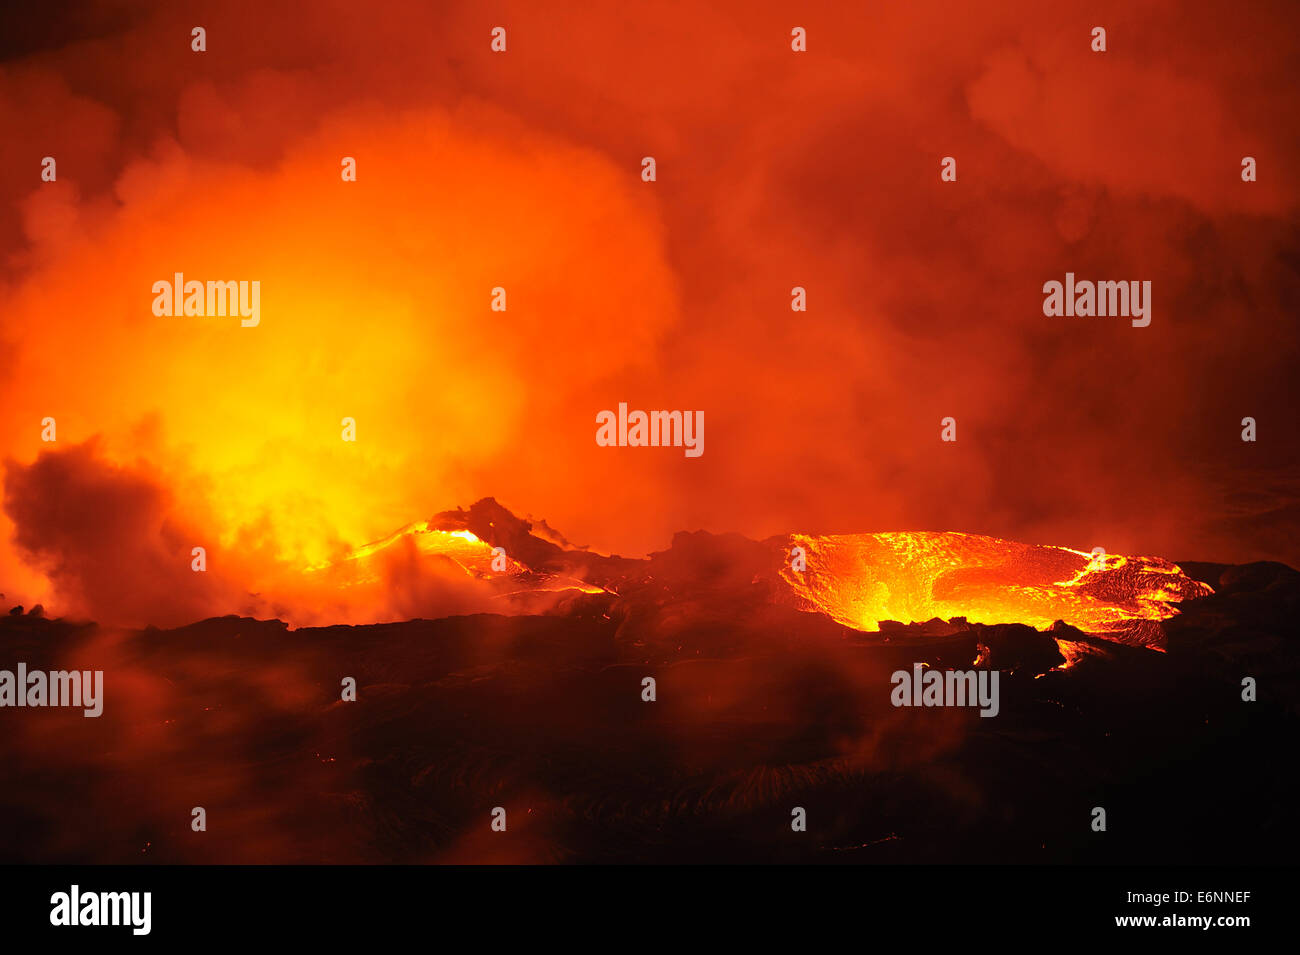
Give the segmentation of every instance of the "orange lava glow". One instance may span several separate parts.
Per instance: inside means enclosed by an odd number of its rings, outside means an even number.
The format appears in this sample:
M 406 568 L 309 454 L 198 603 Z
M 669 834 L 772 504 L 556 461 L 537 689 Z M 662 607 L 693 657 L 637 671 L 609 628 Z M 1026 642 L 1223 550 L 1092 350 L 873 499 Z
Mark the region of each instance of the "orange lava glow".
M 1066 661 L 1052 669 L 1057 671 L 1069 669 L 1076 665 L 1091 652 L 1095 652 L 1087 645 L 1077 641 L 1058 639 L 1056 641 L 1059 650 Z
M 790 50 L 790 3 L 631 5 L 613 0 L 553 5 L 507 0 L 491 16 L 510 26 L 510 51 L 494 53 L 480 3 L 286 4 L 209 0 L 202 5 L 211 52 L 191 51 L 192 14 L 179 4 L 88 3 L 103 12 L 65 29 L 0 30 L 15 49 L 0 78 L 0 588 L 4 601 L 107 624 L 172 626 L 231 612 L 321 625 L 484 609 L 474 587 L 487 555 L 473 542 L 410 529 L 409 522 L 490 496 L 605 554 L 644 558 L 696 529 L 766 540 L 794 529 L 959 527 L 1017 540 L 1070 541 L 1202 561 L 1297 560 L 1298 429 L 1272 427 L 1258 443 L 1240 441 L 1240 417 L 1292 421 L 1294 342 L 1294 228 L 1300 193 L 1289 85 L 1273 81 L 1293 64 L 1295 28 L 1262 32 L 1202 5 L 1141 5 L 1119 31 L 1148 38 L 1098 57 L 1043 3 L 838 5 L 803 24 L 816 39 L 807 55 Z M 1086 572 L 1077 553 L 953 535 L 816 538 L 809 580 L 790 582 L 802 601 L 854 626 L 947 613 L 1044 623 L 1059 616 L 1100 632 L 1161 619 L 1196 586 L 1159 560 L 1112 558 L 1103 573 Z M 1071 267 L 1083 277 L 1159 279 L 1151 327 L 1045 317 L 1042 283 Z M 707 451 L 597 444 L 596 416 L 627 401 L 631 408 L 696 410 L 707 419 Z M 201 283 L 258 283 L 258 316 L 155 311 L 155 284 L 180 276 Z M 1138 380 L 1186 425 L 1155 429 L 1126 389 L 1094 388 L 1099 361 L 1115 380 Z M 1220 333 L 1242 321 L 1240 286 L 1252 289 L 1249 335 Z M 940 158 L 960 157 L 961 184 L 940 180 Z M 1247 186 L 1235 164 L 1249 152 L 1262 172 Z M 528 592 L 582 587 L 533 575 Z M 960 441 L 940 439 L 946 415 L 961 419 Z M 207 572 L 191 571 L 194 547 L 206 550 Z M 812 304 L 793 313 L 794 287 Z
M 38 201 L 32 220 L 65 223 L 31 263 L 32 279 L 9 293 L 7 310 L 18 317 L 0 338 L 0 455 L 10 484 L 0 525 L 0 589 L 19 601 L 105 622 L 174 624 L 231 611 L 310 622 L 373 622 L 401 613 L 381 590 L 363 607 L 360 586 L 377 573 L 370 542 L 445 504 L 503 492 L 533 504 L 580 496 L 555 460 L 582 461 L 598 452 L 588 422 L 607 394 L 594 384 L 611 371 L 636 365 L 675 310 L 673 285 L 646 196 L 609 161 L 558 145 L 484 107 L 459 111 L 347 112 L 292 143 L 275 167 L 255 172 L 166 149 L 124 172 L 113 212 L 70 223 Z M 153 315 L 151 285 L 178 272 L 197 280 L 260 281 L 260 323 L 245 329 L 238 317 Z M 482 561 L 472 542 L 398 533 L 473 570 Z M 366 174 L 349 190 L 338 181 L 338 142 L 366 146 Z M 84 503 L 85 519 L 76 528 L 57 487 Z M 193 546 L 209 552 L 206 579 L 189 571 Z M 507 313 L 491 311 L 491 289 L 508 288 Z M 617 301 L 617 329 L 592 336 Z M 342 581 L 348 606 L 325 611 Z M 45 418 L 57 421 L 57 440 L 41 437 Z
M 1176 603 L 1211 593 L 1211 587 L 1188 578 L 1176 565 L 1158 558 L 1109 555 L 1100 560 L 1091 554 L 1062 547 L 1025 544 L 983 536 L 950 532 L 900 532 L 825 536 L 792 535 L 788 548 L 801 547 L 806 554 L 807 569 L 803 574 L 786 566 L 781 573 L 800 609 L 823 612 L 844 625 L 866 631 L 878 630 L 880 621 L 921 622 L 934 618 L 964 617 L 974 623 L 1020 623 L 1044 629 L 1059 619 L 1088 633 L 1125 636 L 1146 643 L 1156 630 L 1153 625 L 1176 614 Z
M 382 539 L 357 548 L 340 561 L 326 561 L 311 567 L 310 572 L 351 562 L 359 566 L 366 566 L 375 555 L 405 539 L 409 539 L 419 553 L 440 556 L 457 563 L 468 575 L 482 576 L 488 573 L 494 556 L 492 547 L 468 530 L 447 530 L 434 528 L 425 520 L 408 525 Z M 515 573 L 527 570 L 519 562 L 503 554 L 502 558 L 505 562 L 504 572 Z
M 333 601 L 339 621 L 358 623 L 401 619 L 406 616 L 489 611 L 503 613 L 526 612 L 546 607 L 555 595 L 605 592 L 603 588 L 569 576 L 538 572 L 467 530 L 439 528 L 426 521 L 416 521 L 383 538 L 357 548 L 339 560 L 323 562 L 305 570 L 297 584 L 318 600 Z M 392 590 L 417 593 L 417 605 L 391 602 Z

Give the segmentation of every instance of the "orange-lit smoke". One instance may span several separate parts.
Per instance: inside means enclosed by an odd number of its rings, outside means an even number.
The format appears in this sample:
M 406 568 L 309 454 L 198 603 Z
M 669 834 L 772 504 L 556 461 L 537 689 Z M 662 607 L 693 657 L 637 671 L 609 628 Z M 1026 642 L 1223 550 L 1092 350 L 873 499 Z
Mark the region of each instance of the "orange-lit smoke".
M 1300 149 L 1290 77 L 1300 44 L 1293 6 L 1263 1 L 1237 16 L 1210 2 L 1002 4 L 802 5 L 808 53 L 790 52 L 790 4 L 462 3 L 205 3 L 208 52 L 191 52 L 192 10 L 88 0 L 57 29 L 0 30 L 0 450 L 6 498 L 0 521 L 0 587 L 9 603 L 41 600 L 54 612 L 164 624 L 232 610 L 324 619 L 364 619 L 355 588 L 328 593 L 301 581 L 301 571 L 440 511 L 490 495 L 604 552 L 641 555 L 696 527 L 751 536 L 953 529 L 1005 539 L 1189 560 L 1300 559 L 1297 345 Z M 1041 284 L 1066 272 L 1154 282 L 1152 326 L 1044 318 Z M 635 408 L 702 409 L 710 437 L 704 457 L 594 445 L 594 414 L 626 400 Z M 262 322 L 152 315 L 152 284 L 179 271 L 191 279 L 260 281 Z M 417 612 L 431 601 L 473 607 L 454 581 L 398 571 L 410 587 L 371 618 Z M 209 579 L 200 585 L 189 569 L 192 546 L 209 549 Z M 120 516 L 80 508 L 82 493 L 124 503 Z M 1104 21 L 1111 49 L 1093 55 L 1088 31 Z M 1239 440 L 1243 415 L 1259 420 L 1259 442 Z M 507 27 L 509 52 L 491 53 L 490 30 Z M 946 415 L 959 419 L 958 442 L 937 440 Z M 958 182 L 940 182 L 940 159 L 957 157 Z M 808 312 L 790 311 L 791 287 L 808 289 Z M 1258 182 L 1239 180 L 1245 155 L 1259 159 Z M 39 181 L 45 155 L 58 158 L 58 182 Z M 658 181 L 640 181 L 645 155 L 657 157 Z M 39 440 L 45 417 L 57 420 L 57 443 Z M 356 158 L 357 182 L 341 181 L 340 161 Z M 341 441 L 342 418 L 356 419 L 356 443 Z M 506 289 L 507 311 L 489 309 L 493 288 Z
M 262 175 L 166 150 L 128 170 L 115 190 L 122 207 L 89 222 L 51 198 L 28 210 L 39 263 L 10 300 L 19 336 L 16 367 L 6 386 L 5 447 L 11 457 L 10 515 L 19 522 L 19 542 L 38 566 L 63 562 L 54 578 L 78 585 L 53 596 L 70 612 L 95 613 L 113 608 L 89 591 L 139 588 L 137 577 L 158 580 L 158 568 L 129 556 L 101 570 L 118 581 L 87 582 L 73 553 L 101 531 L 94 512 L 54 541 L 40 519 L 41 492 L 23 481 L 24 465 L 43 451 L 74 458 L 78 473 L 127 468 L 144 494 L 156 497 L 157 518 L 121 530 L 121 540 L 156 539 L 161 522 L 171 525 L 169 551 L 182 575 L 162 577 L 184 594 L 191 545 L 212 549 L 212 573 L 253 593 L 471 495 L 514 462 L 517 449 L 549 440 L 529 430 L 524 413 L 561 421 L 591 419 L 588 404 L 572 399 L 598 379 L 646 359 L 658 329 L 674 316 L 673 285 L 653 216 L 605 159 L 531 134 L 487 108 L 466 108 L 454 115 L 429 110 L 376 120 L 359 115 L 335 120 Z M 154 317 L 152 284 L 179 271 L 188 278 L 261 281 L 261 324 L 243 329 L 237 317 Z M 340 186 L 340 154 L 359 154 L 359 182 Z M 58 442 L 43 445 L 35 421 L 55 418 Z M 43 490 L 67 507 L 82 493 L 45 484 Z M 507 289 L 505 312 L 488 308 L 497 286 Z M 343 441 L 343 418 L 354 418 L 357 441 Z M 94 448 L 61 450 L 95 435 Z M 191 608 L 219 609 L 196 595 Z M 44 457 L 33 468 L 59 468 Z

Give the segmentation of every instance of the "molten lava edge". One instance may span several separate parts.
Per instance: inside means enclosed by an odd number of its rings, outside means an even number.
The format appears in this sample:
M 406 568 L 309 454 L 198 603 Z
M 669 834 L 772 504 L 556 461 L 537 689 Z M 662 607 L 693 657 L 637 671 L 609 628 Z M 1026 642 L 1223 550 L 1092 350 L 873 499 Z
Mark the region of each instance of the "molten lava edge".
M 984 624 L 1021 623 L 1043 631 L 1059 620 L 1089 634 L 1124 643 L 1163 648 L 1163 622 L 1176 615 L 1179 603 L 1213 594 L 1211 586 L 1188 577 L 1177 565 L 1159 558 L 1083 552 L 1063 547 L 1029 544 L 958 532 L 894 532 L 820 536 L 795 534 L 758 543 L 747 541 L 734 558 L 738 570 L 753 563 L 773 602 L 826 616 L 846 627 L 865 632 L 879 632 L 882 622 L 921 623 L 938 618 Z M 670 556 L 673 550 L 640 561 L 606 557 L 572 545 L 544 525 L 520 519 L 489 497 L 465 510 L 450 511 L 408 525 L 386 537 L 356 549 L 343 560 L 310 568 L 323 587 L 384 588 L 394 556 L 436 564 L 481 589 L 502 612 L 529 612 L 548 605 L 535 600 L 549 594 L 616 594 L 655 578 L 670 593 L 692 589 L 697 571 L 686 566 L 666 578 L 655 557 Z
M 794 560 L 780 571 L 799 608 L 822 613 L 842 624 L 862 631 L 876 631 L 882 621 L 916 622 L 960 617 L 979 624 L 1022 623 L 1043 630 L 1059 619 L 1083 631 L 1131 643 L 1155 645 L 1162 641 L 1160 622 L 1175 616 L 1177 603 L 1213 594 L 1212 588 L 1185 575 L 1179 567 L 1161 558 L 1092 554 L 1061 547 L 1028 544 L 956 532 L 897 532 L 828 536 L 792 535 L 787 542 L 790 552 L 803 555 L 806 568 L 800 572 Z

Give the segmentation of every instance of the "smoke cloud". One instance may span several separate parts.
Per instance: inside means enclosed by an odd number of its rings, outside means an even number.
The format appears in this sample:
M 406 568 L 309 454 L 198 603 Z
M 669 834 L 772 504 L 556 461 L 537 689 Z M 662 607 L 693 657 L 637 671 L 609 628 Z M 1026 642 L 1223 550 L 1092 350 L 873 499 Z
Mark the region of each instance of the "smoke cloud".
M 1295 9 L 1284 3 L 1246 3 L 1230 15 L 1211 3 L 1005 5 L 994 11 L 923 2 L 890 9 L 782 5 L 448 3 L 207 4 L 201 12 L 107 2 L 67 4 L 55 31 L 37 11 L 6 11 L 0 58 L 0 295 L 0 458 L 4 464 L 0 589 L 15 598 L 112 622 L 173 622 L 213 613 L 320 608 L 286 579 L 418 518 L 489 495 L 604 552 L 643 555 L 685 528 L 747 534 L 956 529 L 1031 542 L 1187 559 L 1299 561 L 1296 348 L 1300 136 L 1288 74 L 1300 52 Z M 597 447 L 594 414 L 626 400 L 634 408 L 703 409 L 708 453 Z M 1152 281 L 1153 323 L 1043 316 L 1042 285 L 1070 270 L 1083 278 Z M 152 284 L 180 272 L 190 279 L 261 282 L 261 322 L 152 314 Z M 426 608 L 438 582 L 409 587 L 395 609 Z M 205 578 L 188 568 L 193 545 L 221 558 Z M 808 29 L 808 53 L 789 50 L 794 25 Z M 1089 50 L 1094 25 L 1108 29 L 1107 53 Z M 792 287 L 808 289 L 808 312 L 790 311 Z M 508 30 L 507 53 L 489 50 L 492 27 Z M 938 440 L 943 417 L 957 418 L 958 441 Z M 1241 182 L 1242 157 L 1258 160 L 1258 182 Z M 943 156 L 957 158 L 957 182 L 939 180 Z M 658 181 L 640 181 L 642 157 L 656 157 Z M 1259 441 L 1240 441 L 1244 416 L 1258 420 Z M 57 159 L 57 182 L 40 181 L 42 157 Z M 207 29 L 207 52 L 190 50 L 191 28 Z M 342 158 L 356 158 L 357 182 L 340 181 Z M 57 421 L 57 442 L 40 440 L 45 417 Z M 507 311 L 490 310 L 495 287 L 507 292 Z M 339 439 L 350 416 L 357 442 Z

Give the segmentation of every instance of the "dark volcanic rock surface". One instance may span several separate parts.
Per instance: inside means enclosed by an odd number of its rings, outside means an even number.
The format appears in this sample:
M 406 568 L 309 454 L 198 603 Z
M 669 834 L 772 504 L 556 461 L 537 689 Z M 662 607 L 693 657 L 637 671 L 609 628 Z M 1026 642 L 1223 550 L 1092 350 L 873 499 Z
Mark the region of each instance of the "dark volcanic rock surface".
M 98 668 L 106 671 L 105 715 L 87 720 L 76 710 L 1 709 L 0 856 L 23 862 L 821 861 L 1288 862 L 1295 857 L 1297 785 L 1288 763 L 1300 725 L 1295 711 L 1300 574 L 1276 564 L 1214 569 L 1216 595 L 1188 604 L 1170 624 L 1168 653 L 1110 643 L 1059 624 L 1050 631 L 940 621 L 864 634 L 769 602 L 744 539 L 685 534 L 617 594 L 577 595 L 544 616 L 472 616 L 371 626 L 290 630 L 280 622 L 225 617 L 177 629 L 118 632 L 23 614 L 0 618 L 0 668 Z M 970 708 L 894 708 L 890 675 L 913 665 L 969 670 L 977 661 L 1002 672 L 1000 714 L 986 719 Z M 1108 832 L 1090 831 L 1094 806 L 1107 808 Z M 794 806 L 808 810 L 808 832 L 790 831 Z M 194 806 L 207 809 L 207 833 L 189 828 Z M 357 680 L 358 702 L 339 700 L 344 677 Z M 490 831 L 491 811 L 507 809 L 507 833 Z M 1246 676 L 1258 681 L 1258 703 L 1241 701 Z M 657 701 L 642 701 L 643 678 L 657 680 Z

